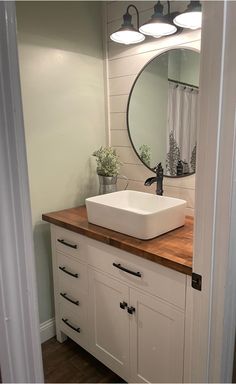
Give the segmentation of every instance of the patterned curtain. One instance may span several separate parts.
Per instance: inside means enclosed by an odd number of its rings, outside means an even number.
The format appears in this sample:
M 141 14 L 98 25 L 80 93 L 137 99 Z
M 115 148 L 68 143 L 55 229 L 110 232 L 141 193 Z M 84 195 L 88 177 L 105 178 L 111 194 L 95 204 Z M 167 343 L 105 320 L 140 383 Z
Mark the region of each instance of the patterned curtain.
M 196 145 L 197 123 L 198 97 L 198 89 L 193 88 L 171 82 L 169 82 L 168 97 L 168 108 L 167 131 L 167 172 L 171 175 L 176 174 L 176 168 L 179 160 L 185 163 L 189 169 L 190 172 L 194 172 L 195 163 L 193 156 L 196 155 Z

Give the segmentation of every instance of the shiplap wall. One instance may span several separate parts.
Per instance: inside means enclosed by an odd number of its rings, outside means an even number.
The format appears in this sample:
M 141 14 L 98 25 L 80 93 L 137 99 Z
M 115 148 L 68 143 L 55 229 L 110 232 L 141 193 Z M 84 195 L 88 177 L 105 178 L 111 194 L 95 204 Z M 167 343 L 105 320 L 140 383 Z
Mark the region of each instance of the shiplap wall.
M 142 68 L 148 61 L 166 50 L 180 46 L 200 50 L 200 31 L 186 31 L 178 35 L 161 39 L 156 39 L 146 38 L 145 42 L 136 45 L 126 46 L 115 43 L 109 39 L 109 35 L 120 27 L 123 15 L 129 2 L 121 1 L 115 1 L 106 3 L 106 21 L 107 71 L 108 81 L 110 145 L 115 147 L 123 163 L 121 173 L 129 178 L 129 189 L 155 193 L 155 183 L 150 187 L 145 187 L 144 182 L 147 178 L 154 175 L 140 161 L 133 150 L 127 133 L 126 116 L 127 103 L 129 94 L 133 83 L 136 77 Z M 195 180 L 195 176 L 190 176 L 176 179 L 164 178 L 164 195 L 182 198 L 187 201 L 187 214 L 194 215 Z M 140 21 L 141 23 L 149 19 L 153 12 L 153 7 L 156 2 L 142 1 L 133 2 L 140 11 Z M 181 10 L 186 8 L 186 2 L 182 2 L 174 1 L 172 5 L 173 10 Z M 120 189 L 125 185 L 121 179 L 118 184 Z M 135 17 L 133 17 L 134 26 L 136 22 Z

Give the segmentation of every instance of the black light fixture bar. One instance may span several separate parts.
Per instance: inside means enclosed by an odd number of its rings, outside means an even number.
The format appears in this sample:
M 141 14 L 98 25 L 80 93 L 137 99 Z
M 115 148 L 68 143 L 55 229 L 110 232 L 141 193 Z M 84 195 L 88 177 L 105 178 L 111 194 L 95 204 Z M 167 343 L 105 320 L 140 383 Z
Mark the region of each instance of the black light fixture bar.
M 139 12 L 137 8 L 134 4 L 131 4 L 127 7 L 126 14 L 122 17 L 126 18 L 124 17 L 129 17 L 130 19 L 130 23 L 131 25 L 131 21 L 132 17 L 129 12 L 130 8 L 134 8 L 136 12 L 137 20 L 137 31 L 139 28 Z

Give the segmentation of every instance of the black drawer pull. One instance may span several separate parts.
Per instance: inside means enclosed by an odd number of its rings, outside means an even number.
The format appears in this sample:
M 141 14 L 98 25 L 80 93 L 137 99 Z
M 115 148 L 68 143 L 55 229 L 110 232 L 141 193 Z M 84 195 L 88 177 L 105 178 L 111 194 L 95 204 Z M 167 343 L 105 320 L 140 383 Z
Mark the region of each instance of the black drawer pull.
M 74 249 L 77 249 L 77 246 L 78 245 L 69 243 L 63 239 L 57 239 L 57 241 L 64 245 Z
M 113 267 L 114 266 L 119 269 L 123 271 L 138 277 L 141 277 L 141 273 L 139 272 L 135 272 L 128 269 L 124 267 L 122 267 L 120 263 L 116 264 L 118 263 L 113 263 Z
M 78 278 L 78 273 L 75 273 L 75 274 L 66 270 L 66 267 L 63 267 L 59 266 L 59 269 L 66 273 L 67 274 L 73 277 Z
M 74 300 L 68 297 L 66 293 L 60 293 L 60 294 L 62 297 L 75 305 L 79 306 L 79 300 Z
M 68 320 L 69 319 L 66 319 L 62 318 L 62 321 L 69 327 L 75 331 L 79 333 L 80 333 L 80 327 L 77 328 L 70 324 Z

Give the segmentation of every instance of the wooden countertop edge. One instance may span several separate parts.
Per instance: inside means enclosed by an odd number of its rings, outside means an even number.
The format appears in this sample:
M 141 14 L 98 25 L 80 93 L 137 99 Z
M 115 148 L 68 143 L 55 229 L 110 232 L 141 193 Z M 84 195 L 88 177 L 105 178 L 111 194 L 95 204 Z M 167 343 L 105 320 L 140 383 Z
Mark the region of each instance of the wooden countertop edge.
M 181 273 L 188 275 L 192 275 L 192 267 L 184 264 L 182 259 L 176 262 L 176 255 L 174 260 L 172 260 L 168 257 L 161 255 L 154 254 L 150 252 L 146 251 L 128 243 L 117 239 L 112 236 L 106 235 L 97 231 L 98 226 L 91 224 L 89 229 L 79 226 L 71 224 L 56 218 L 52 217 L 47 214 L 43 214 L 41 218 L 45 221 L 55 225 L 80 234 L 92 239 L 96 240 L 124 251 L 129 252 L 137 256 L 144 258 L 175 270 Z M 95 227 L 93 231 L 93 226 Z

